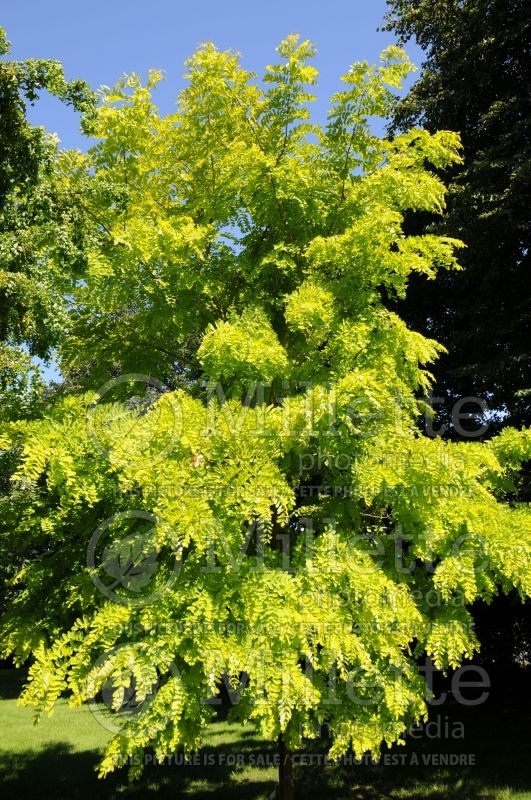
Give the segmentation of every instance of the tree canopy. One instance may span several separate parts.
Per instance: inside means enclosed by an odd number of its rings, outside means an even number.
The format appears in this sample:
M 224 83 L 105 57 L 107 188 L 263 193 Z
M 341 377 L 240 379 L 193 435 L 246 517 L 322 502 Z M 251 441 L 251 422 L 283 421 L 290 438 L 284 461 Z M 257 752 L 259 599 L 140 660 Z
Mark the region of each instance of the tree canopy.
M 406 213 L 441 214 L 444 208 L 445 187 L 436 173 L 461 160 L 458 134 L 414 129 L 390 138 L 372 134 L 369 119 L 390 116 L 396 90 L 412 67 L 403 51 L 391 46 L 377 66 L 356 63 L 344 75 L 324 126 L 312 121 L 309 110 L 318 73 L 310 63 L 314 47 L 292 35 L 279 45 L 279 62 L 267 67 L 262 82 L 241 67 L 238 56 L 206 44 L 187 61 L 187 83 L 174 114 L 161 117 L 151 98 L 160 74 L 153 71 L 145 84 L 134 74 L 107 91 L 89 126 L 98 143 L 86 153 L 63 153 L 57 163 L 58 179 L 86 211 L 86 274 L 69 290 L 68 333 L 57 346 L 70 391 L 53 399 L 40 419 L 10 422 L 1 443 L 13 464 L 11 491 L 2 499 L 2 548 L 22 554 L 2 624 L 2 654 L 34 659 L 22 701 L 50 712 L 61 692 L 100 709 L 102 694 L 113 713 L 104 717 L 115 733 L 100 767 L 103 775 L 132 758 L 134 776 L 141 770 L 143 749 L 153 747 L 158 757 L 198 746 L 226 675 L 233 694 L 233 717 L 254 723 L 290 750 L 327 725 L 333 735 L 332 758 L 352 748 L 358 754 L 400 740 L 409 724 L 426 714 L 426 690 L 417 659 L 427 652 L 440 668 L 457 665 L 478 646 L 467 605 L 515 587 L 523 598 L 531 592 L 529 507 L 511 499 L 521 463 L 531 456 L 531 433 L 509 429 L 487 444 L 433 441 L 418 429 L 432 364 L 443 348 L 410 328 L 387 307 L 388 297 L 404 297 L 411 275 L 456 269 L 459 241 L 445 235 L 405 233 Z

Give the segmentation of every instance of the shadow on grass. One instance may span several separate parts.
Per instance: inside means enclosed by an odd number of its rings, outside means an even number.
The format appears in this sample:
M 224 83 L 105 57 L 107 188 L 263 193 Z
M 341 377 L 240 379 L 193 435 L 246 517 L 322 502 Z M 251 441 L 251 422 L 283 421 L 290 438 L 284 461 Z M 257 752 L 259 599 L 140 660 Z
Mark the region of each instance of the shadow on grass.
M 472 719 L 466 722 L 466 737 L 462 740 L 418 740 L 388 753 L 405 757 L 406 765 L 356 765 L 300 766 L 296 768 L 297 797 L 307 800 L 317 797 L 321 800 L 394 800 L 399 797 L 414 800 L 495 800 L 513 796 L 513 792 L 531 788 L 531 767 L 528 755 L 529 741 L 528 725 L 521 718 Z M 250 731 L 242 731 L 242 737 L 233 742 L 207 747 L 200 752 L 201 765 L 147 766 L 141 780 L 129 784 L 125 769 L 102 781 L 97 778 L 95 768 L 101 755 L 97 752 L 73 752 L 68 744 L 59 743 L 33 753 L 9 754 L 0 766 L 0 793 L 4 800 L 38 800 L 42 797 L 57 800 L 109 800 L 155 798 L 162 800 L 189 798 L 196 800 L 253 800 L 270 797 L 275 787 L 271 770 L 267 773 L 258 769 L 226 763 L 227 755 L 272 754 Z M 444 753 L 471 753 L 475 755 L 475 766 L 439 766 L 423 762 L 423 757 Z M 204 766 L 207 756 L 214 758 L 215 766 Z M 409 762 L 413 752 L 419 761 L 414 767 Z M 221 755 L 226 762 L 219 764 Z
M 118 800 L 122 798 L 155 798 L 165 800 L 192 797 L 196 800 L 225 800 L 232 798 L 255 800 L 259 797 L 268 798 L 276 786 L 270 775 L 255 769 L 249 777 L 234 781 L 232 776 L 236 770 L 242 769 L 231 763 L 222 765 L 217 757 L 264 751 L 264 743 L 247 737 L 239 741 L 201 750 L 201 765 L 167 765 L 147 766 L 141 779 L 128 784 L 126 769 L 120 770 L 103 780 L 98 779 L 95 769 L 101 758 L 101 753 L 96 751 L 74 752 L 68 743 L 56 743 L 35 752 L 4 754 L 0 766 L 0 795 L 3 800 L 97 800 Z M 215 765 L 204 766 L 202 760 L 209 755 L 214 757 Z
M 319 797 L 329 800 L 394 800 L 398 797 L 413 800 L 496 800 L 520 795 L 514 793 L 527 792 L 531 798 L 531 755 L 530 720 L 520 715 L 492 716 L 461 713 L 458 717 L 464 724 L 465 736 L 461 739 L 446 738 L 409 740 L 405 747 L 395 747 L 385 753 L 389 759 L 396 758 L 396 763 L 333 765 L 325 767 L 310 766 L 297 770 L 296 775 L 299 797 L 314 797 L 315 786 L 319 786 Z M 467 757 L 467 765 L 445 766 L 443 760 L 451 755 Z

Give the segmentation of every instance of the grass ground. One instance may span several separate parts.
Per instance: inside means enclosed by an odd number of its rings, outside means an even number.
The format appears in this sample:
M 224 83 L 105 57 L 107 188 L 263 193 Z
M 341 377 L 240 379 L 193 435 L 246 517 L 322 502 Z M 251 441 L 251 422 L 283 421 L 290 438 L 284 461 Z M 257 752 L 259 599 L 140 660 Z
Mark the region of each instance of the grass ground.
M 86 708 L 71 709 L 62 701 L 52 718 L 46 718 L 37 726 L 32 725 L 32 710 L 16 706 L 16 700 L 23 678 L 21 671 L 2 669 L 0 673 L 0 797 L 5 800 L 136 800 L 189 798 L 195 800 L 269 800 L 275 789 L 276 771 L 274 766 L 257 766 L 256 762 L 271 762 L 275 755 L 272 746 L 255 735 L 252 729 L 219 722 L 212 725 L 206 747 L 198 756 L 202 766 L 149 766 L 140 782 L 128 785 L 124 771 L 103 781 L 98 780 L 94 769 L 109 735 Z M 319 753 L 306 753 L 305 760 L 314 762 L 296 767 L 297 797 L 309 800 L 486 800 L 531 800 L 531 720 L 528 713 L 478 714 L 476 710 L 459 709 L 459 719 L 464 725 L 464 738 L 419 738 L 389 753 L 390 765 L 318 765 Z M 457 766 L 436 765 L 433 760 L 443 761 L 450 753 L 475 756 L 475 765 Z M 457 730 L 453 718 L 443 714 L 449 732 Z

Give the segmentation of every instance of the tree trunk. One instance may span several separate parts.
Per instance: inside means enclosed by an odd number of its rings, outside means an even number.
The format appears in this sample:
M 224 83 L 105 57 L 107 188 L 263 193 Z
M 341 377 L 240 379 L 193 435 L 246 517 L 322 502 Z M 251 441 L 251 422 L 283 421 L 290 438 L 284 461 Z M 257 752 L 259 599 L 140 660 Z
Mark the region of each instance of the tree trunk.
M 294 800 L 294 786 L 293 763 L 292 752 L 287 749 L 281 733 L 278 738 L 279 770 L 279 779 L 278 800 Z

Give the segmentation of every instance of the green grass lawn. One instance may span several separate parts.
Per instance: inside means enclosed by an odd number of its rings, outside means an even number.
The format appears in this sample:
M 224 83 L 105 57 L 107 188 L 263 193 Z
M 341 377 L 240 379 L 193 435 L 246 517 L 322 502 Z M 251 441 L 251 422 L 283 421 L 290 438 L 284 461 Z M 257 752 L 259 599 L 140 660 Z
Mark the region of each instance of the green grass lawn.
M 4 669 L 0 671 L 0 795 L 3 800 L 39 800 L 115 800 L 131 798 L 192 798 L 196 800 L 267 800 L 274 792 L 276 776 L 275 766 L 255 766 L 252 762 L 272 760 L 274 748 L 256 736 L 253 730 L 220 721 L 212 725 L 205 749 L 197 757 L 203 762 L 214 761 L 214 766 L 149 766 L 141 781 L 129 785 L 124 771 L 103 781 L 98 779 L 94 770 L 109 735 L 98 723 L 87 708 L 70 709 L 64 701 L 60 702 L 53 717 L 44 719 L 35 727 L 32 722 L 32 710 L 16 706 L 16 700 L 23 678 L 21 671 Z M 366 798 L 370 800 L 449 800 L 454 798 L 476 800 L 531 800 L 530 720 L 527 713 L 486 714 L 459 708 L 459 717 L 465 727 L 465 738 L 416 739 L 388 754 L 407 761 L 406 765 L 301 765 L 296 768 L 297 796 L 306 800 L 350 800 Z M 475 754 L 476 766 L 437 766 L 432 763 L 424 764 L 423 759 L 441 758 L 441 753 Z M 319 747 L 305 756 L 307 761 L 318 759 Z

